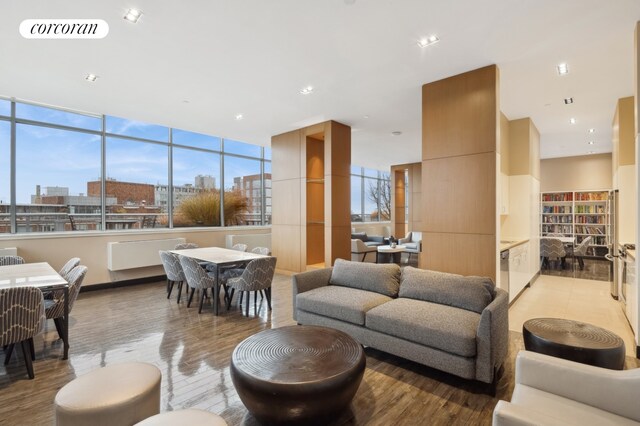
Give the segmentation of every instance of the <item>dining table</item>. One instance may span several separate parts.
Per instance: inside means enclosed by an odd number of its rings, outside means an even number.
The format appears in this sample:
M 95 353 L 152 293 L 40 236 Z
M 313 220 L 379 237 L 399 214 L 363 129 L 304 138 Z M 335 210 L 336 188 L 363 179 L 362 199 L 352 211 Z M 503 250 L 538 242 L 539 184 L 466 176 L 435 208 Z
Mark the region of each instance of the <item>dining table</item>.
M 62 331 L 63 349 L 63 360 L 68 359 L 69 345 L 69 283 L 55 270 L 46 262 L 40 262 L 36 263 L 28 263 L 13 265 L 0 266 L 0 289 L 19 287 L 33 287 L 45 292 L 56 290 L 62 290 L 64 295 L 64 326 Z
M 220 274 L 220 269 L 226 266 L 242 264 L 248 263 L 252 260 L 269 256 L 248 252 L 244 252 L 236 250 L 219 247 L 203 247 L 201 248 L 171 250 L 169 251 L 175 254 L 192 258 L 200 262 L 212 263 L 216 265 L 215 272 L 214 301 L 214 315 L 219 315 Z
M 554 239 L 559 240 L 564 244 L 566 245 L 569 244 L 573 245 L 575 241 L 575 238 L 573 237 L 557 237 L 549 236 L 546 236 L 542 237 L 539 238 L 543 239 Z

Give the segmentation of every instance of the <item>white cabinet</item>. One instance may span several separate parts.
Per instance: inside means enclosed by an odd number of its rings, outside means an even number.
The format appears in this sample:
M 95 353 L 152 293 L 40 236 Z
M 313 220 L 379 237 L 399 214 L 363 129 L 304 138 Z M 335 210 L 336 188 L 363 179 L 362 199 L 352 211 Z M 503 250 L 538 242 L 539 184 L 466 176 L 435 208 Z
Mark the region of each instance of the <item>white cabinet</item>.
M 500 215 L 509 215 L 509 176 L 501 172 L 501 204 Z
M 529 242 L 515 246 L 509 250 L 509 302 L 516 298 L 517 296 L 525 287 L 529 283 L 530 279 Z

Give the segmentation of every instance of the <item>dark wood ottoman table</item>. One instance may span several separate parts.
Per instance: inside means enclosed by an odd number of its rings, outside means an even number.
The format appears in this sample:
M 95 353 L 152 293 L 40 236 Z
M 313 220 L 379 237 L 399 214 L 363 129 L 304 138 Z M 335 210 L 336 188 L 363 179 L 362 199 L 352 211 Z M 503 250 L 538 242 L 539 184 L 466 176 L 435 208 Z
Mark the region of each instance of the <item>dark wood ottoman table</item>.
M 623 370 L 625 357 L 625 348 L 624 341 L 617 335 L 605 329 L 589 324 L 570 320 L 554 318 L 538 318 L 526 321 L 523 326 L 523 336 L 526 350 L 532 351 L 587 364 L 615 370 Z
M 262 331 L 244 340 L 234 350 L 231 363 L 231 377 L 240 398 L 249 411 L 262 423 L 323 423 L 347 407 L 357 391 L 365 370 L 366 360 L 362 346 L 347 334 L 334 329 L 315 326 L 290 326 Z

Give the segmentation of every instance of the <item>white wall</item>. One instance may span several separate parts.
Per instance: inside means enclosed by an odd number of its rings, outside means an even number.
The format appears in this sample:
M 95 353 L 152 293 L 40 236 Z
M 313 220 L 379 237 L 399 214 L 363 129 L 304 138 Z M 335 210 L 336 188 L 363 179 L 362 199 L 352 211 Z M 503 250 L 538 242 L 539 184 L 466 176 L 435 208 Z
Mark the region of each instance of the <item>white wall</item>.
M 609 189 L 613 188 L 612 167 L 612 155 L 609 153 L 593 155 L 547 159 L 540 160 L 541 192 L 562 191 L 573 191 L 590 190 Z
M 51 234 L 23 234 L 0 237 L 0 248 L 11 247 L 17 247 L 19 255 L 25 258 L 26 262 L 49 262 L 57 271 L 69 259 L 73 257 L 80 257 L 82 263 L 88 267 L 88 272 L 83 285 L 99 284 L 160 275 L 164 274 L 163 266 L 140 268 L 123 271 L 109 271 L 107 267 L 107 246 L 109 242 L 130 241 L 183 237 L 189 242 L 195 243 L 202 247 L 211 246 L 225 247 L 225 236 L 229 234 L 246 234 L 271 233 L 270 227 L 235 227 L 233 228 L 208 228 L 138 231 L 126 231 L 97 233 L 76 233 L 72 232 Z
M 355 228 L 356 232 L 365 232 L 369 235 L 380 236 L 389 236 L 387 231 L 383 228 L 387 227 L 391 228 L 391 222 L 372 222 L 364 223 L 356 222 L 351 224 L 352 228 Z M 394 237 L 399 238 L 404 237 L 404 235 L 400 236 L 394 234 Z

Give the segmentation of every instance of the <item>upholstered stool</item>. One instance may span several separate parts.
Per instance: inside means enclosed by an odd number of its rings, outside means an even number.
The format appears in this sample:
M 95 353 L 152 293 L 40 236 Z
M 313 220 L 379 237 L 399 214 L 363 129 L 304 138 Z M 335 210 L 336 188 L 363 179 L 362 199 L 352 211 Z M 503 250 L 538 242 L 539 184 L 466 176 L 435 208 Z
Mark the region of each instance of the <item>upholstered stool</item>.
M 173 426 L 177 425 L 200 426 L 227 426 L 226 420 L 216 414 L 206 411 L 198 409 L 184 409 L 155 415 L 141 422 L 136 424 L 136 426 Z
M 91 425 L 95 426 L 108 425 L 132 425 L 158 413 L 160 408 L 160 392 L 161 374 L 158 368 L 151 364 L 138 362 L 133 362 L 112 365 L 92 371 L 75 379 L 60 389 L 55 398 L 56 424 L 60 426 Z

